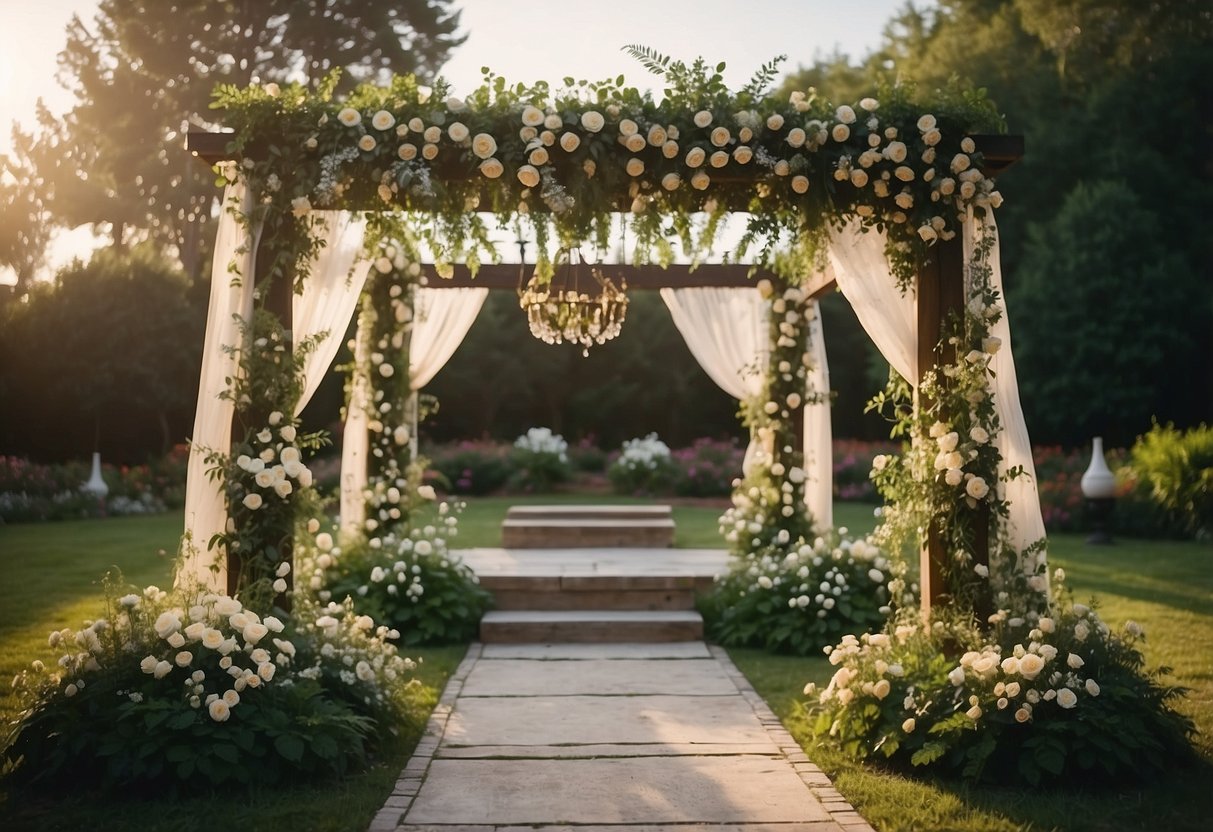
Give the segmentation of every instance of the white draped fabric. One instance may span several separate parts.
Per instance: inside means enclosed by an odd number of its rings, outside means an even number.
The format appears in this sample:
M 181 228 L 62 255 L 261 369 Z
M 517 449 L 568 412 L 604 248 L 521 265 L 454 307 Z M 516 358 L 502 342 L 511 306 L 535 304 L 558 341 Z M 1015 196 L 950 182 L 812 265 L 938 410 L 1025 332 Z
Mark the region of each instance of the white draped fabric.
M 808 348 L 812 364 L 806 386 L 808 390 L 825 397 L 821 402 L 805 406 L 803 413 L 805 469 L 806 473 L 805 502 L 819 529 L 833 528 L 833 484 L 831 407 L 829 399 L 829 372 L 819 305 L 815 300 L 810 304 L 811 326 Z
M 370 265 L 368 260 L 355 261 L 362 252 L 366 221 L 347 212 L 327 211 L 311 213 L 311 218 L 326 243 L 311 262 L 303 291 L 292 296 L 292 336 L 295 344 L 322 333 L 323 338 L 306 357 L 304 367 L 304 388 L 295 409 L 295 415 L 301 413 L 316 391 L 329 369 L 344 339 L 347 327 L 359 300 Z
M 414 321 L 409 348 L 410 388 L 415 392 L 426 385 L 450 359 L 472 326 L 488 294 L 487 288 L 423 288 L 416 290 L 414 302 Z M 344 531 L 353 533 L 361 529 L 365 518 L 364 490 L 367 484 L 367 458 L 369 450 L 366 410 L 369 382 L 355 375 L 343 437 L 341 484 L 341 524 Z M 360 327 L 357 349 L 358 366 L 364 366 L 368 348 L 365 341 L 370 332 Z M 416 410 L 414 406 L 414 424 L 410 426 L 410 440 L 414 455 L 417 451 Z
M 964 237 L 965 261 L 970 260 L 984 230 L 983 223 L 994 235 L 994 243 L 989 255 L 992 288 L 999 293 L 1003 307 L 1003 316 L 992 328 L 992 335 L 1001 339 L 1001 347 L 989 364 L 994 375 L 993 388 L 995 406 L 1003 428 L 996 438 L 996 444 L 1002 456 L 1000 474 L 1021 465 L 1025 474 L 1005 484 L 1004 497 L 1009 503 L 1008 533 L 1012 547 L 1019 552 L 1045 536 L 1045 527 L 1043 522 L 1031 445 L 1021 404 L 1013 355 L 1008 313 L 1001 272 L 1000 252 L 995 221 L 991 212 L 984 220 L 973 218 L 966 225 Z
M 862 325 L 887 361 L 906 379 L 917 379 L 916 308 L 913 295 L 898 292 L 884 256 L 885 236 L 876 232 L 860 233 L 858 223 L 853 221 L 840 231 L 831 232 L 829 254 L 840 290 L 852 305 Z M 1003 461 L 1000 473 L 1020 465 L 1026 474 L 1005 485 L 1004 497 L 1010 504 L 1008 529 L 1011 545 L 1018 551 L 1045 536 L 1029 436 L 1021 407 L 1002 282 L 999 247 L 996 237 L 989 255 L 993 287 L 1002 297 L 1004 314 L 991 333 L 1002 340 L 1002 346 L 991 362 L 994 401 L 1003 430 L 996 439 Z M 981 238 L 983 220 L 975 217 L 966 223 L 963 238 L 965 262 L 969 263 Z M 983 221 L 996 233 L 996 226 L 991 214 Z
M 234 205 L 246 217 L 252 217 L 253 199 L 241 183 L 227 186 L 223 199 L 214 251 L 208 312 L 198 396 L 187 474 L 183 559 L 175 581 L 179 583 L 198 583 L 223 592 L 226 588 L 226 578 L 222 567 L 217 573 L 211 569 L 216 555 L 207 548 L 211 538 L 225 530 L 227 519 L 225 499 L 219 483 L 207 477 L 205 457 L 209 451 L 228 452 L 235 404 L 221 395 L 228 389 L 227 379 L 235 377 L 239 371 L 238 356 L 225 351 L 225 347 L 238 347 L 241 341 L 241 322 L 251 319 L 253 308 L 253 269 L 258 231 L 252 231 L 233 210 Z
M 886 235 L 876 231 L 863 232 L 859 221 L 853 220 L 841 230 L 831 228 L 828 252 L 839 290 L 847 299 L 864 329 L 882 355 L 902 377 L 913 383 L 917 378 L 916 304 L 912 293 L 901 294 L 890 271 L 885 254 Z
M 700 287 L 676 289 L 667 287 L 660 290 L 674 323 L 696 360 L 708 375 L 724 392 L 741 401 L 762 394 L 764 374 L 770 350 L 769 321 L 769 304 L 755 288 L 726 288 Z M 747 472 L 760 449 L 758 439 L 752 437 L 746 452 L 743 468 Z

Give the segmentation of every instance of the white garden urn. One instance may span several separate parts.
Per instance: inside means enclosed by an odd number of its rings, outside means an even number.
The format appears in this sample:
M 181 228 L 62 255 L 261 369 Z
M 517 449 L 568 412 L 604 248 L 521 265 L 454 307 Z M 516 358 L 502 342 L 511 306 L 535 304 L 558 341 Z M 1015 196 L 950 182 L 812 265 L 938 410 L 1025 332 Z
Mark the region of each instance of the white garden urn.
M 1111 498 L 1115 496 L 1116 486 L 1115 476 L 1108 467 L 1104 455 L 1102 437 L 1095 437 L 1093 441 L 1093 448 L 1091 461 L 1088 468 L 1081 478 L 1081 489 L 1084 496 L 1088 499 L 1094 500 Z
M 81 486 L 82 490 L 91 493 L 99 499 L 103 499 L 108 494 L 109 488 L 102 477 L 101 470 L 101 460 L 99 452 L 94 452 L 92 456 L 92 468 L 89 480 Z

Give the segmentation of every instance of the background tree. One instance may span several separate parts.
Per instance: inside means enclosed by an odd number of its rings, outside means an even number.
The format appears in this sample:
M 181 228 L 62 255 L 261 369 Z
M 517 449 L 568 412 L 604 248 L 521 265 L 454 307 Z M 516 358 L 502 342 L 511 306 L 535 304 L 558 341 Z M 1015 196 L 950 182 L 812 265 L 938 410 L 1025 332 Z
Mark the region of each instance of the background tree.
M 7 305 L 0 313 L 0 393 L 6 405 L 0 411 L 0 453 L 16 453 L 46 459 L 78 458 L 92 449 L 98 434 L 101 449 L 111 461 L 141 461 L 153 453 L 163 453 L 185 438 L 191 425 L 198 382 L 205 308 L 202 298 L 192 297 L 187 278 L 151 251 L 126 252 L 100 251 L 86 264 L 77 261 L 62 271 L 53 284 L 37 283 L 25 303 Z
M 459 14 L 448 10 L 450 0 L 427 0 L 402 4 L 385 0 L 177 0 L 103 0 L 91 25 L 74 16 L 67 30 L 67 44 L 60 56 L 60 80 L 79 101 L 59 125 L 67 139 L 60 159 L 42 174 L 55 185 L 52 209 L 58 221 L 67 226 L 90 225 L 107 233 L 116 249 L 144 240 L 176 253 L 187 273 L 197 277 L 203 264 L 202 243 L 217 198 L 212 176 L 184 149 L 184 134 L 190 125 L 206 125 L 210 94 L 216 83 L 310 81 L 336 67 L 346 71 L 345 85 L 389 71 L 432 75 L 462 38 L 456 34 Z
M 1026 136 L 1027 155 L 998 179 L 1007 202 L 997 215 L 1016 347 L 1029 362 L 1019 373 L 1034 441 L 1084 443 L 1093 431 L 1112 431 L 1126 440 L 1149 427 L 1150 416 L 1188 426 L 1213 415 L 1213 366 L 1200 359 L 1213 349 L 1213 310 L 1208 281 L 1213 269 L 1213 168 L 1210 78 L 1213 72 L 1213 7 L 1195 0 L 1154 0 L 1144 4 L 1115 0 L 940 0 L 933 9 L 907 4 L 887 26 L 881 48 L 855 65 L 828 58 L 785 79 L 785 90 L 814 85 L 829 99 L 848 100 L 855 96 L 857 71 L 868 89 L 880 81 L 911 80 L 923 87 L 941 87 L 957 76 L 980 83 L 1003 112 L 1010 130 Z M 1100 318 L 1115 328 L 1131 321 L 1160 338 L 1102 341 Z M 1114 200 L 1142 224 L 1132 229 L 1095 202 L 1101 196 Z M 1086 364 L 1075 356 L 1103 354 L 1109 343 L 1135 353 Z M 1110 238 L 1105 222 L 1129 236 L 1124 241 Z M 1136 398 L 1131 405 L 1116 392 L 1131 388 Z M 1060 310 L 1066 299 L 1090 305 Z M 1141 251 L 1150 251 L 1155 265 L 1142 261 Z M 1175 306 L 1176 291 L 1187 301 Z

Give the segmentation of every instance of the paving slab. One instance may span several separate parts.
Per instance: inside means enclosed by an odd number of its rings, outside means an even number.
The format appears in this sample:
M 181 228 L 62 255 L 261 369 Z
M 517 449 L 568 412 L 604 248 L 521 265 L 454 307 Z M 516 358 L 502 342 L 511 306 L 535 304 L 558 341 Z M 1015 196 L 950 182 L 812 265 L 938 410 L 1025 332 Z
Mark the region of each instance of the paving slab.
M 796 823 L 718 824 L 629 825 L 625 828 L 615 825 L 598 825 L 538 824 L 522 826 L 509 825 L 463 824 L 456 825 L 440 824 L 414 824 L 408 823 L 390 827 L 393 832 L 554 832 L 559 829 L 568 832 L 844 832 L 844 828 L 831 820 L 822 820 Z M 853 832 L 853 827 L 847 827 L 845 832 Z M 373 828 L 370 832 L 379 832 Z
M 599 548 L 557 549 L 511 549 L 487 547 L 455 550 L 454 554 L 461 558 L 477 575 L 552 576 L 689 576 L 710 577 L 727 572 L 729 554 L 722 549 Z
M 631 824 L 780 822 L 829 821 L 831 816 L 808 790 L 785 760 L 743 756 L 739 757 L 684 757 L 588 760 L 434 760 L 422 788 L 405 818 L 409 824 Z
M 461 697 L 487 696 L 600 695 L 643 695 L 666 694 L 688 696 L 737 695 L 737 688 L 714 659 L 692 659 L 669 661 L 619 659 L 564 662 L 519 659 L 511 661 L 481 661 L 474 666 L 463 685 Z
M 677 659 L 710 658 L 711 654 L 703 642 L 673 642 L 669 643 L 610 643 L 578 644 L 574 643 L 513 645 L 507 644 L 493 644 L 483 646 L 482 658 L 487 660 L 500 659 L 526 659 L 555 661 L 597 659 Z
M 697 753 L 696 744 L 748 744 L 761 748 L 762 753 L 776 754 L 780 752 L 743 698 L 735 694 L 727 696 L 545 696 L 501 698 L 460 698 L 446 728 L 442 746 L 573 746 L 560 756 L 583 754 L 575 746 L 591 744 L 651 744 L 687 747 L 682 753 Z M 567 663 L 573 671 L 586 663 Z M 637 753 L 649 753 L 647 749 L 637 747 Z
M 768 743 L 740 744 L 664 744 L 645 743 L 641 744 L 578 744 L 556 745 L 506 745 L 444 746 L 436 756 L 445 759 L 550 759 L 573 758 L 594 759 L 615 757 L 620 758 L 685 756 L 726 756 L 755 755 L 775 758 L 779 756 L 779 749 Z

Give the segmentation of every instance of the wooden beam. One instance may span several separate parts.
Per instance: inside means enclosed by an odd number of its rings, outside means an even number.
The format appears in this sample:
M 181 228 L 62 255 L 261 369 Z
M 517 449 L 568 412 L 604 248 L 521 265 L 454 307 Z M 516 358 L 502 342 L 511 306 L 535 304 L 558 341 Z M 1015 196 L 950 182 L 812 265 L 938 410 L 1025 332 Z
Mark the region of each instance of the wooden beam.
M 963 244 L 959 235 L 949 241 L 939 241 L 932 249 L 931 256 L 918 273 L 916 294 L 918 387 L 926 373 L 955 361 L 957 348 L 942 341 L 946 321 L 951 314 L 963 314 L 965 307 Z M 933 523 L 929 528 L 920 555 L 920 585 L 923 616 L 929 619 L 932 608 L 949 601 L 944 572 L 951 554 L 944 548 L 942 529 Z M 989 533 L 990 515 L 987 506 L 972 512 L 974 563 L 989 566 Z M 977 599 L 976 612 L 983 623 L 990 610 L 990 599 L 986 593 Z M 930 403 L 917 391 L 917 406 L 926 408 Z
M 831 264 L 826 264 L 823 270 L 809 277 L 802 286 L 807 295 L 811 299 L 817 299 L 833 291 L 837 288 L 836 278 Z
M 629 290 L 644 291 L 663 288 L 718 287 L 753 287 L 760 278 L 775 279 L 771 273 L 755 270 L 751 276 L 752 267 L 744 264 L 703 264 L 693 269 L 689 264 L 673 264 L 665 268 L 655 265 L 627 265 L 605 264 L 600 267 L 604 274 L 613 279 L 622 278 Z M 440 278 L 432 265 L 422 266 L 427 288 L 446 288 L 483 287 L 496 290 L 516 290 L 530 278 L 534 268 L 531 264 L 521 267 L 517 264 L 483 264 L 474 278 L 465 265 L 457 264 L 451 278 Z M 585 269 L 582 284 L 592 280 Z

